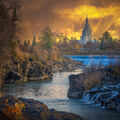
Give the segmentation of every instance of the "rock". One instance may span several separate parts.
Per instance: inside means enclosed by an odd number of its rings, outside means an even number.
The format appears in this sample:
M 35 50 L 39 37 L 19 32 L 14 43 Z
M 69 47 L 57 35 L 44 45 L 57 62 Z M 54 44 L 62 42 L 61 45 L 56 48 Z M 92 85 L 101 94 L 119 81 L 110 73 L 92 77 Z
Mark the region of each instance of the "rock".
M 43 64 L 41 63 L 42 64 L 36 63 L 32 63 L 28 70 L 28 74 L 27 77 L 28 75 L 28 80 L 38 80 L 51 79 L 52 77 L 52 70 L 51 66 L 48 65 L 44 63 Z
M 10 120 L 5 114 L 4 115 L 2 111 L 0 111 L 0 120 Z
M 9 120 L 21 120 L 19 119 L 24 120 L 84 120 L 79 116 L 71 113 L 61 112 L 57 111 L 53 109 L 48 109 L 48 108 L 44 103 L 37 101 L 36 101 L 32 99 L 18 98 L 11 96 L 6 96 L 8 97 L 1 98 L 0 101 L 0 120 L 2 117 L 2 120 L 6 120 L 6 118 L 10 118 L 7 120 L 11 119 Z M 2 115 L 1 113 L 2 110 Z
M 120 112 L 120 84 L 114 85 L 105 85 L 101 84 L 103 85 L 94 87 L 91 89 L 85 92 L 82 98 L 84 101 L 94 104 L 92 103 L 97 104 L 99 104 L 97 105 L 103 106 L 108 109 L 113 110 Z
M 11 61 L 6 65 L 5 70 L 6 71 L 4 79 L 4 83 L 15 83 L 26 82 L 30 80 L 38 80 L 51 79 L 52 77 L 52 67 L 46 63 L 42 62 L 37 62 L 33 61 L 30 57 L 30 61 L 28 58 L 28 60 L 24 59 L 24 60 L 12 57 Z
M 98 71 L 90 71 L 80 74 L 76 75 L 72 75 L 69 77 L 69 81 L 70 87 L 68 91 L 68 97 L 78 99 L 82 99 L 88 103 L 95 104 L 97 104 L 101 106 L 104 106 L 106 109 L 113 110 L 120 112 L 120 78 L 119 80 L 120 67 L 114 67 L 113 65 L 113 68 L 105 68 Z
M 117 111 L 120 111 L 120 101 L 117 106 Z
M 78 99 L 82 98 L 84 92 L 82 91 L 73 91 L 70 89 L 69 88 L 67 96 L 70 98 Z
M 21 78 L 22 78 L 19 74 L 13 71 L 9 71 L 11 72 L 6 73 L 4 83 L 12 83 L 21 82 Z
M 81 98 L 85 90 L 83 83 L 84 78 L 84 74 L 79 75 L 81 74 L 77 75 L 73 75 L 69 76 L 69 82 L 70 88 L 69 88 L 67 96 L 71 98 Z

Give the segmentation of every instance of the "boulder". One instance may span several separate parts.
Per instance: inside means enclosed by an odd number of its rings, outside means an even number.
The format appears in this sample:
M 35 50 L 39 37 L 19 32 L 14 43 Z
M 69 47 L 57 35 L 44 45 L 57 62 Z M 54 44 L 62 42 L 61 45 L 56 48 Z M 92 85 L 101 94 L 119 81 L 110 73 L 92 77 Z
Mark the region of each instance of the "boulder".
M 48 108 L 44 103 L 37 101 L 36 101 L 32 99 L 18 98 L 11 96 L 6 96 L 8 97 L 1 98 L 0 101 L 0 120 L 6 120 L 6 118 L 8 118 L 7 120 L 84 120 L 79 116 L 71 113 L 61 112 L 57 111 L 53 109 L 48 109 Z M 2 115 L 1 113 L 2 111 Z
M 69 88 L 67 96 L 71 98 L 81 98 L 85 90 L 83 83 L 84 78 L 84 74 L 80 74 L 78 75 L 70 75 L 69 78 L 69 82 L 70 88 Z

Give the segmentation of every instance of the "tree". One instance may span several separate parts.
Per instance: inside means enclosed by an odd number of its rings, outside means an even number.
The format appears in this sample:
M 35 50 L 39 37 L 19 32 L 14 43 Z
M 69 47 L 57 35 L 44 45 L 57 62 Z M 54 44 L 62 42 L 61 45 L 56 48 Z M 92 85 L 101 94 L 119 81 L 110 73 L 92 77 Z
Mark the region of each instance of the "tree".
M 27 48 L 28 47 L 28 43 L 25 39 L 24 43 L 24 47 Z
M 52 33 L 50 29 L 50 28 L 47 27 L 43 29 L 41 33 L 42 33 L 42 40 L 44 48 L 48 50 L 52 48 L 54 41 L 53 40 Z
M 30 46 L 30 40 L 28 40 L 28 46 Z
M 36 44 L 36 38 L 37 37 L 33 36 L 32 46 L 33 48 Z
M 8 12 L 8 11 L 5 7 L 3 3 L 1 3 L 0 6 L 0 47 L 3 47 L 7 45 L 9 40 L 10 40 L 10 35 L 9 37 L 10 29 L 9 30 L 10 27 L 10 21 L 9 23 L 10 19 Z
M 39 40 L 41 40 L 41 37 L 39 35 Z
M 101 42 L 100 40 L 100 45 L 101 49 L 111 48 L 115 47 L 113 45 L 113 40 L 110 34 L 108 34 L 110 33 L 106 31 L 102 36 L 101 40 L 100 38 Z
M 15 3 L 11 8 L 11 5 L 9 5 L 9 1 L 0 1 L 0 80 L 2 80 L 2 78 L 1 78 L 3 75 L 5 71 L 4 72 L 4 67 L 7 63 L 11 56 L 14 50 L 14 52 L 15 52 L 16 42 L 17 44 L 16 40 L 17 40 L 16 38 L 17 34 L 16 36 L 17 30 L 17 26 L 16 22 L 18 21 L 17 12 L 18 8 L 17 10 L 17 6 L 15 6 Z M 10 2 L 12 3 L 16 2 L 16 4 L 17 4 L 19 0 L 14 0 Z

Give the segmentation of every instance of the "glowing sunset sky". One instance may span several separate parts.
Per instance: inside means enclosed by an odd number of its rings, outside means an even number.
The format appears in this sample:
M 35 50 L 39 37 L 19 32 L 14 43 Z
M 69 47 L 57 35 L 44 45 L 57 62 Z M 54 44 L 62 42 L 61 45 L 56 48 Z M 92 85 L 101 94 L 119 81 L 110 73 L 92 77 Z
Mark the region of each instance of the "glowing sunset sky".
M 23 25 L 25 29 L 23 36 L 24 39 L 31 39 L 33 35 L 39 35 L 41 30 L 46 26 L 50 27 L 52 31 L 59 33 L 61 33 L 61 32 L 66 34 L 70 37 L 77 37 L 79 40 L 84 26 L 86 17 L 87 15 L 89 19 L 89 23 L 92 30 L 92 34 L 93 38 L 99 38 L 106 30 L 110 32 L 113 37 L 120 37 L 120 0 L 24 0 L 24 6 L 22 10 L 23 10 Z

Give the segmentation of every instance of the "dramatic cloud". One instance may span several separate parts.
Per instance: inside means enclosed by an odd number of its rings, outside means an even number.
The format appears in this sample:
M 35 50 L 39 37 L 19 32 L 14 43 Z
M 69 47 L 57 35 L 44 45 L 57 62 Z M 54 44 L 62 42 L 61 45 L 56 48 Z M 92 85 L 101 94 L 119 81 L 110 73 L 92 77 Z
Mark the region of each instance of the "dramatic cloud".
M 83 28 L 85 24 L 85 19 L 88 15 L 89 19 L 89 23 L 91 27 L 92 31 L 93 38 L 100 38 L 104 31 L 109 31 L 113 37 L 120 37 L 119 28 L 120 30 L 120 0 L 113 0 L 115 1 L 107 0 L 25 0 L 24 2 L 24 6 L 22 10 L 23 14 L 23 26 L 25 27 L 25 31 L 23 35 L 24 40 L 25 39 L 32 39 L 33 34 L 34 35 L 39 35 L 41 30 L 46 26 L 49 26 L 52 30 L 53 31 L 58 33 L 62 32 L 66 34 L 70 37 L 77 37 L 77 39 L 80 39 L 81 33 Z

